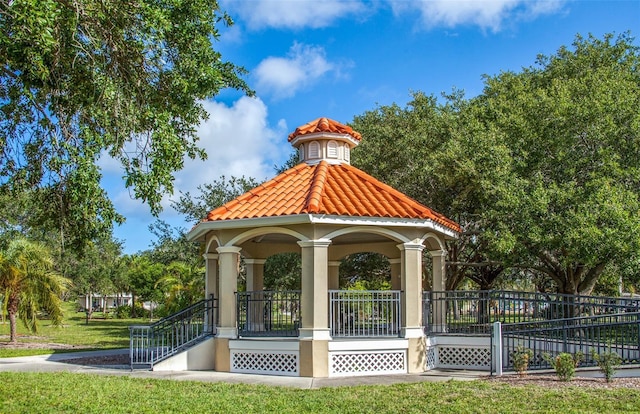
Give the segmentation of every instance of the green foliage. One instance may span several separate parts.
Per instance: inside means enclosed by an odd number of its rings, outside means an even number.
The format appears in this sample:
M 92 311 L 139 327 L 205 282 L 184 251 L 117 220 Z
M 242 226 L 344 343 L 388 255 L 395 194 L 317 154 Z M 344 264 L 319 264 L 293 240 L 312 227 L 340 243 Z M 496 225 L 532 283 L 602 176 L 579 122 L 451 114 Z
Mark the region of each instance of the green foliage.
M 160 301 L 162 305 L 162 315 L 168 315 L 176 312 L 204 298 L 205 294 L 204 290 L 205 270 L 202 265 L 189 265 L 183 262 L 174 262 L 166 266 L 160 279 L 156 282 L 155 287 L 161 290 L 164 294 Z
M 233 176 L 228 179 L 224 176 L 217 180 L 198 186 L 198 195 L 193 195 L 188 192 L 182 193 L 177 201 L 172 202 L 172 207 L 178 212 L 184 215 L 187 221 L 195 224 L 207 216 L 208 212 L 236 198 L 259 185 L 259 184 L 254 178 L 236 177 Z
M 534 355 L 532 349 L 526 349 L 519 345 L 516 350 L 513 354 L 513 364 L 515 369 L 518 374 L 522 376 L 526 375 L 530 362 Z
M 607 382 L 611 382 L 616 371 L 615 368 L 622 363 L 622 359 L 617 352 L 611 350 L 611 344 L 609 344 L 607 351 L 601 354 L 596 353 L 596 351 L 592 349 L 591 354 L 592 358 L 597 364 L 600 369 L 604 375 Z
M 390 289 L 390 281 L 391 273 L 389 261 L 385 256 L 377 253 L 357 253 L 348 256 L 341 260 L 339 275 L 341 288 L 364 290 L 381 290 Z
M 264 285 L 266 290 L 301 290 L 301 276 L 302 272 L 301 263 L 301 257 L 299 253 L 282 253 L 268 257 L 264 265 Z
M 556 372 L 556 374 L 561 381 L 565 381 L 567 382 L 572 380 L 575 374 L 575 370 L 584 359 L 584 356 L 580 351 L 575 354 L 565 353 L 561 353 L 554 357 L 552 357 L 548 354 L 543 354 L 543 359 L 549 363 Z
M 218 37 L 217 24 L 232 24 L 231 18 L 219 10 L 217 1 L 85 0 L 72 2 L 52 0 L 14 0 L 0 3 L 0 172 L 4 192 L 37 189 L 43 218 L 54 220 L 67 230 L 70 239 L 80 243 L 110 229 L 113 221 L 122 221 L 99 183 L 101 176 L 98 159 L 106 154 L 119 160 L 124 171 L 125 183 L 137 198 L 147 202 L 154 213 L 159 212 L 162 195 L 173 191 L 173 173 L 183 167 L 184 157 L 205 158 L 205 154 L 197 145 L 196 127 L 207 115 L 201 101 L 214 97 L 221 89 L 229 87 L 252 93 L 241 78 L 245 70 L 223 60 L 211 45 Z
M 609 34 L 602 39 L 577 37 L 572 48 L 562 47 L 553 56 L 539 56 L 536 66 L 524 69 L 521 73 L 506 72 L 487 78 L 484 93 L 472 102 L 487 128 L 499 131 L 505 145 L 509 148 L 510 170 L 505 180 L 498 183 L 490 190 L 496 202 L 487 206 L 485 217 L 488 221 L 487 232 L 491 249 L 509 264 L 537 269 L 553 279 L 562 293 L 589 294 L 607 265 L 625 261 L 640 248 L 640 223 L 637 219 L 640 209 L 640 175 L 637 160 L 640 155 L 640 124 L 637 109 L 640 104 L 640 77 L 637 72 L 640 56 L 639 50 L 629 35 L 624 34 L 615 39 Z
M 114 312 L 117 319 L 128 319 L 132 318 L 134 314 L 140 318 L 149 318 L 149 311 L 143 308 L 142 303 L 136 302 L 133 306 L 135 306 L 135 313 L 130 305 L 122 305 L 117 307 Z
M 636 108 L 640 107 L 640 50 L 629 33 L 617 36 L 605 35 L 603 39 L 577 37 L 572 47 L 562 47 L 552 56 L 539 56 L 535 65 L 518 72 L 506 72 L 486 77 L 483 93 L 469 101 L 458 90 L 440 99 L 416 92 L 405 109 L 397 105 L 383 106 L 355 117 L 351 126 L 366 138 L 353 152 L 353 164 L 435 210 L 459 222 L 463 229 L 461 238 L 448 242 L 447 289 L 455 289 L 466 277 L 485 289 L 490 289 L 510 266 L 552 279 L 554 287 L 563 293 L 589 294 L 606 268 L 612 266 L 622 269 L 626 277 L 639 274 L 637 254 L 640 249 L 640 166 L 640 115 Z
M 2 295 L 3 312 L 8 313 L 10 325 L 10 341 L 17 342 L 17 332 L 16 319 L 19 318 L 30 332 L 37 332 L 38 323 L 37 314 L 42 311 L 46 312 L 54 325 L 60 325 L 62 321 L 61 295 L 69 288 L 70 281 L 54 271 L 52 259 L 47 248 L 42 244 L 19 238 L 11 241 L 5 249 L 0 250 L 0 291 Z

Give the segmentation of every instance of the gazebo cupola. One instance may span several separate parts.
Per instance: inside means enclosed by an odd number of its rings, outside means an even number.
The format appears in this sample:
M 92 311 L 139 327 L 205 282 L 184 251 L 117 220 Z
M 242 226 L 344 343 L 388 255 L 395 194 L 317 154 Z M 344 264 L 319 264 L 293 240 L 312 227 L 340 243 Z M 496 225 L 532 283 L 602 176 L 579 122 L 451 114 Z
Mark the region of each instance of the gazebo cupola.
M 352 149 L 358 145 L 361 139 L 361 135 L 349 127 L 324 117 L 317 119 L 297 128 L 294 132 L 289 135 L 288 140 L 294 148 L 298 149 L 299 162 L 304 162 L 309 165 L 317 164 L 323 160 L 330 164 L 350 164 L 350 153 Z

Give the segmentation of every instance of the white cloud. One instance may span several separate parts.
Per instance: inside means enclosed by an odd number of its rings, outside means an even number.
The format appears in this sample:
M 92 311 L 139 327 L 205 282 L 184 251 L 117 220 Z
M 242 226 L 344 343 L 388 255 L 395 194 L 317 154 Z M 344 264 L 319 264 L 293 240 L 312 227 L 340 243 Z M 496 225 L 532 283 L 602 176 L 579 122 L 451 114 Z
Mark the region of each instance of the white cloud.
M 175 186 L 177 191 L 194 191 L 198 185 L 213 181 L 222 176 L 252 177 L 260 181 L 275 176 L 273 165 L 281 161 L 283 151 L 285 161 L 290 151 L 289 145 L 286 140 L 287 132 L 287 125 L 282 120 L 274 129 L 268 125 L 266 105 L 258 98 L 242 97 L 230 106 L 223 103 L 212 101 L 205 102 L 204 106 L 209 114 L 209 119 L 198 127 L 199 146 L 205 149 L 208 156 L 207 160 L 201 161 L 186 159 L 184 168 L 176 174 Z
M 475 25 L 484 30 L 490 30 L 494 32 L 500 31 L 505 21 L 522 20 L 530 20 L 542 15 L 556 12 L 562 8 L 565 0 L 437 0 L 408 2 L 391 0 L 390 4 L 396 14 L 419 11 L 424 25 L 429 29 L 437 26 L 452 27 L 463 25 Z
M 198 146 L 205 149 L 208 156 L 206 160 L 192 160 L 186 156 L 184 168 L 175 174 L 173 198 L 177 198 L 179 191 L 194 193 L 199 185 L 214 181 L 222 176 L 251 177 L 261 181 L 275 176 L 274 165 L 280 165 L 288 159 L 291 149 L 286 139 L 287 133 L 287 124 L 282 120 L 274 127 L 268 126 L 266 105 L 258 98 L 241 97 L 230 106 L 220 102 L 210 101 L 202 103 L 209 114 L 209 119 L 199 126 L 197 132 L 199 137 Z M 104 183 L 118 211 L 128 217 L 149 217 L 149 207 L 132 197 L 132 190 L 124 189 L 124 181 L 120 178 L 123 172 L 118 163 L 105 155 L 100 161 L 105 177 Z M 164 212 L 162 216 L 171 215 L 170 202 L 171 196 L 165 195 L 162 201 Z
M 252 72 L 256 80 L 256 90 L 261 93 L 271 94 L 277 99 L 291 97 L 299 90 L 315 82 L 329 72 L 333 72 L 336 77 L 344 77 L 343 68 L 349 66 L 330 62 L 326 58 L 326 53 L 322 47 L 306 45 L 295 42 L 290 49 L 286 57 L 266 57 Z
M 343 17 L 353 15 L 360 16 L 370 10 L 364 3 L 356 0 L 347 1 L 341 0 L 264 0 L 242 1 L 227 0 L 220 3 L 223 9 L 232 14 L 237 13 L 244 24 L 251 30 L 256 30 L 270 27 L 295 29 L 308 28 L 318 28 L 330 26 L 336 20 Z

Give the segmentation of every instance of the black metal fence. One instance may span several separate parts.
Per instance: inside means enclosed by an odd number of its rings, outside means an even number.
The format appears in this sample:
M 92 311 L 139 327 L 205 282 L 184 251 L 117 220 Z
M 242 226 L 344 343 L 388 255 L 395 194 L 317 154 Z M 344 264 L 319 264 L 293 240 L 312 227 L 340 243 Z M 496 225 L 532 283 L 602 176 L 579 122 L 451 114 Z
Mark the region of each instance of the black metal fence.
M 300 311 L 300 291 L 251 291 L 249 292 L 237 292 L 236 302 L 237 306 L 238 336 L 243 337 L 267 337 L 271 336 L 286 337 L 297 337 L 301 318 Z
M 423 292 L 423 320 L 426 333 L 451 334 L 490 334 L 492 322 L 510 323 L 531 322 L 622 313 L 640 312 L 640 303 L 637 299 L 571 295 L 554 293 L 544 293 L 489 290 L 491 291 L 445 291 Z
M 622 313 L 588 316 L 575 318 L 502 324 L 502 368 L 506 371 L 514 369 L 514 356 L 519 352 L 531 352 L 529 369 L 547 369 L 552 368 L 545 356 L 554 357 L 560 353 L 583 354 L 584 360 L 580 366 L 593 366 L 597 364 L 591 353 L 601 354 L 608 352 L 615 352 L 622 358 L 622 365 L 640 364 L 640 312 Z
M 130 364 L 132 368 L 136 365 L 148 365 L 152 367 L 156 363 L 183 350 L 207 337 L 215 334 L 217 313 L 216 309 L 217 301 L 212 296 L 150 325 L 138 325 L 130 326 Z
M 330 290 L 329 295 L 329 318 L 331 337 L 398 337 L 400 333 L 401 323 L 400 301 L 401 291 L 395 290 L 391 291 L 353 290 Z

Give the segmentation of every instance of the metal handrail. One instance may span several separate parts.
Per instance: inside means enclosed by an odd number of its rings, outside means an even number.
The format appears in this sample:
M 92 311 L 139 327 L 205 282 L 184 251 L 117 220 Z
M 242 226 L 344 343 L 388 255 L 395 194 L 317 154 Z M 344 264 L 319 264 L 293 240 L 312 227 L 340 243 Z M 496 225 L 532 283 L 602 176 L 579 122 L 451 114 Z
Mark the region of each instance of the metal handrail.
M 529 350 L 531 354 L 529 369 L 549 369 L 550 365 L 544 354 L 554 356 L 562 352 L 574 354 L 581 353 L 584 357 L 581 366 L 592 366 L 597 365 L 592 353 L 599 354 L 603 352 L 616 352 L 621 358 L 621 365 L 633 365 L 640 364 L 640 312 L 622 312 L 618 313 L 574 318 L 567 318 L 552 320 L 503 324 L 501 328 L 502 334 L 503 370 L 514 370 L 514 355 L 523 350 Z
M 583 316 L 593 316 L 620 313 L 628 313 L 640 311 L 640 303 L 635 298 L 585 296 L 564 294 L 492 290 L 485 291 L 441 291 L 423 292 L 423 322 L 427 333 L 452 334 L 489 334 L 492 322 L 512 323 L 559 319 Z
M 136 365 L 149 365 L 152 369 L 154 364 L 175 354 L 215 334 L 216 324 L 215 314 L 216 302 L 212 294 L 210 298 L 202 300 L 176 313 L 149 325 L 133 325 L 129 327 L 130 333 L 130 365 L 132 369 Z

